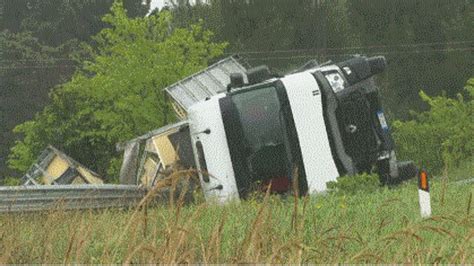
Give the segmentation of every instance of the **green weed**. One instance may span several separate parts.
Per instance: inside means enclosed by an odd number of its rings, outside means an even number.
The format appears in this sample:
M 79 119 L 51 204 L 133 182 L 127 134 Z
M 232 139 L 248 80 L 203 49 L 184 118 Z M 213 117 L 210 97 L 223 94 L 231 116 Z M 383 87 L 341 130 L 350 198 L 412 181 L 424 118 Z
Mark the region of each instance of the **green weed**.
M 47 213 L 13 214 L 0 216 L 0 263 L 65 263 L 205 263 L 384 263 L 469 263 L 474 261 L 473 243 L 474 233 L 474 217 L 470 208 L 474 185 L 456 185 L 449 182 L 445 191 L 444 204 L 440 202 L 441 181 L 437 180 L 431 183 L 433 216 L 428 219 L 420 219 L 416 182 L 411 182 L 394 189 L 382 187 L 365 192 L 342 195 L 335 193 L 310 197 L 281 197 L 269 194 L 240 202 L 232 202 L 224 206 L 212 205 L 200 202 L 184 206 L 179 199 L 169 204 L 147 207 L 151 196 L 143 200 L 139 207 L 127 210 L 73 211 L 58 210 Z

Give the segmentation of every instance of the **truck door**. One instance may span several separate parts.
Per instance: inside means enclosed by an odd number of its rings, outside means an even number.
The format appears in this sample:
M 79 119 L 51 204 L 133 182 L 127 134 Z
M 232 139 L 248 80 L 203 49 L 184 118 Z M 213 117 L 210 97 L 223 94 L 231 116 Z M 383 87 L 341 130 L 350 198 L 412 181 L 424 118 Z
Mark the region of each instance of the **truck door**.
M 302 72 L 285 77 L 281 80 L 285 86 L 288 96 L 301 149 L 301 152 L 305 170 L 309 193 L 326 191 L 326 182 L 335 181 L 339 174 L 335 161 L 333 157 L 325 124 L 322 95 L 318 84 L 313 76 L 307 72 Z

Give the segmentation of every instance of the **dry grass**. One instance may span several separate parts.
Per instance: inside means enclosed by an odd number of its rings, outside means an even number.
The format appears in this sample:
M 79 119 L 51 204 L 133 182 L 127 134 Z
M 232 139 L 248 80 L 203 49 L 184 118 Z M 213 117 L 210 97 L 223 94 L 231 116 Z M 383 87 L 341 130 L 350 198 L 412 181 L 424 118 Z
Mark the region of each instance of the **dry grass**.
M 348 196 L 330 195 L 307 198 L 288 197 L 284 199 L 267 194 L 241 203 L 231 203 L 225 206 L 208 205 L 199 199 L 191 205 L 183 206 L 184 192 L 164 205 L 149 207 L 154 191 L 144 198 L 138 207 L 130 210 L 70 211 L 57 210 L 47 213 L 4 215 L 0 219 L 0 264 L 11 263 L 182 263 L 360 263 L 474 263 L 474 217 L 471 210 L 473 185 L 459 186 L 444 185 L 440 182 L 434 182 L 431 187 L 432 191 L 433 218 L 423 220 L 419 217 L 416 185 L 411 183 L 392 190 L 383 188 L 374 193 Z M 172 177 L 158 186 L 168 185 L 174 182 Z

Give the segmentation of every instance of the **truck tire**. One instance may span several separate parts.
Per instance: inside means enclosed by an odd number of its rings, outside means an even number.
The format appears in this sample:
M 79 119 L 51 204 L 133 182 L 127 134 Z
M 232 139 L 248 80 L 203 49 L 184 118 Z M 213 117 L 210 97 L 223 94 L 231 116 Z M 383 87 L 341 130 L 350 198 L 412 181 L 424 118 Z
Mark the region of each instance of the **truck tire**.
M 389 185 L 387 186 L 397 185 L 404 181 L 408 180 L 415 177 L 418 173 L 418 169 L 415 164 L 411 161 L 394 162 L 390 160 L 382 160 L 384 161 L 379 161 L 377 165 L 378 171 L 382 185 Z M 392 175 L 393 171 L 389 171 L 392 169 L 394 164 L 397 169 L 396 175 Z
M 417 176 L 419 170 L 418 168 L 413 161 L 403 161 L 397 163 L 398 167 L 399 177 L 397 178 L 401 181 L 398 182 L 402 182 L 413 178 Z

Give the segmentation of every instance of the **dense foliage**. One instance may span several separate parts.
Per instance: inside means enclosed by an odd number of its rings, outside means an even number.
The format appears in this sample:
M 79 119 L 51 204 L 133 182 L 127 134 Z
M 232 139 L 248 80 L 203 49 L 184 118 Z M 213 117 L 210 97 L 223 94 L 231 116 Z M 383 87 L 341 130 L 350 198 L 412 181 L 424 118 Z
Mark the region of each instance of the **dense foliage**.
M 340 194 L 370 193 L 378 190 L 381 186 L 380 177 L 376 174 L 371 174 L 363 173 L 358 175 L 352 176 L 343 176 L 338 178 L 337 181 L 333 181 L 327 182 L 328 191 L 333 193 Z
M 87 54 L 81 52 L 81 42 L 85 42 L 91 45 L 96 45 L 90 37 L 96 34 L 107 25 L 101 19 L 109 10 L 114 0 L 86 0 L 80 1 L 58 0 L 0 0 L 0 180 L 7 175 L 13 175 L 12 171 L 7 171 L 6 166 L 7 157 L 9 150 L 20 136 L 13 134 L 12 129 L 17 125 L 34 117 L 35 113 L 41 111 L 49 101 L 48 94 L 53 87 L 70 79 L 80 61 L 87 59 Z M 127 10 L 129 16 L 143 16 L 148 10 L 148 1 L 136 0 L 123 0 L 124 6 Z
M 200 202 L 187 206 L 172 203 L 154 207 L 124 210 L 70 211 L 57 210 L 43 213 L 0 215 L 0 249 L 2 253 L 0 264 L 23 264 L 27 263 L 64 264 L 153 264 L 158 262 L 165 264 L 220 264 L 224 263 L 241 264 L 387 264 L 391 263 L 422 264 L 468 264 L 474 261 L 473 231 L 474 219 L 470 195 L 473 186 L 450 184 L 443 190 L 441 181 L 431 182 L 433 217 L 421 220 L 416 185 L 411 183 L 392 189 L 380 187 L 374 191 L 352 195 L 329 194 L 297 199 L 273 196 L 262 200 L 258 197 L 224 206 L 211 205 Z
M 417 1 L 395 0 L 338 0 L 334 1 L 298 0 L 250 0 L 246 1 L 224 0 L 190 1 L 197 4 L 191 5 L 189 0 L 174 0 L 175 5 L 167 10 L 174 15 L 168 26 L 173 29 L 187 27 L 198 22 L 201 31 L 210 30 L 215 33 L 214 41 L 230 43 L 225 54 L 239 53 L 245 57 L 251 65 L 268 64 L 274 71 L 284 72 L 311 59 L 341 61 L 353 54 L 385 55 L 389 63 L 388 69 L 377 78 L 386 112 L 390 118 L 409 119 L 409 110 L 423 111 L 430 107 L 417 96 L 421 89 L 431 97 L 441 94 L 444 89 L 447 98 L 455 98 L 474 69 L 473 39 L 474 33 L 474 6 L 471 1 L 459 0 L 445 1 L 431 0 Z M 99 71 L 82 67 L 85 60 L 96 63 L 94 58 L 103 44 L 92 37 L 105 27 L 110 27 L 109 22 L 100 20 L 115 0 L 94 0 L 80 1 L 58 0 L 0 0 L 0 61 L 2 65 L 0 71 L 0 179 L 4 177 L 6 157 L 15 140 L 24 138 L 23 144 L 37 141 L 21 134 L 14 135 L 12 130 L 16 125 L 33 118 L 35 113 L 40 111 L 51 101 L 50 109 L 65 110 L 64 115 L 57 117 L 54 123 L 61 124 L 62 119 L 69 120 L 70 114 L 88 107 L 89 99 L 81 93 L 61 91 L 50 92 L 52 98 L 60 98 L 62 103 L 49 99 L 48 92 L 57 85 L 73 79 L 69 84 L 83 84 L 82 77 L 88 80 Z M 101 172 L 105 171 L 107 162 L 100 162 L 104 156 L 83 143 L 85 136 L 77 138 L 78 132 L 63 131 L 54 140 L 42 136 L 41 145 L 47 141 L 60 147 L 74 147 L 74 155 L 80 155 L 77 159 Z M 105 99 L 81 116 L 76 122 L 93 131 L 101 131 L 101 122 L 111 124 L 111 120 L 99 114 L 91 114 L 91 110 L 107 105 Z M 143 17 L 148 11 L 149 1 L 135 0 L 122 0 L 129 17 Z M 139 133 L 158 124 L 147 124 L 151 117 L 169 115 L 157 114 L 143 120 L 134 120 L 144 107 L 127 110 L 128 123 L 134 122 Z M 119 88 L 114 79 L 96 78 L 89 85 Z M 113 148 L 103 141 L 106 137 L 94 135 L 93 142 L 97 144 L 96 149 L 110 152 Z M 130 73 L 143 73 L 137 69 L 142 65 L 126 64 L 122 66 L 113 60 L 113 68 L 130 67 Z M 131 57 L 141 46 L 131 44 L 115 49 L 128 49 Z M 31 158 L 19 165 L 19 161 L 11 165 L 16 169 L 24 169 Z M 29 149 L 33 158 L 40 144 L 35 144 Z M 83 70 L 81 75 L 73 75 L 79 66 Z M 115 137 L 120 126 L 113 126 Z M 128 84 L 137 83 L 138 78 L 133 78 Z M 45 111 L 37 117 L 44 117 L 49 111 Z M 18 147 L 12 158 L 18 158 Z M 160 17 L 163 10 L 153 12 Z M 161 86 L 167 83 L 159 81 L 156 85 Z M 38 131 L 36 135 L 50 134 Z M 402 154 L 412 155 L 402 149 Z M 83 103 L 75 103 L 77 97 Z M 123 136 L 132 134 L 124 131 Z M 143 67 L 150 69 L 146 62 Z
M 457 166 L 465 161 L 467 161 L 474 165 L 474 78 L 470 78 L 466 87 L 465 98 L 462 94 L 458 94 L 457 99 L 451 99 L 444 96 L 429 97 L 426 93 L 421 92 L 420 96 L 430 107 L 429 111 L 418 113 L 413 113 L 413 120 L 405 121 L 395 121 L 394 125 L 395 131 L 394 136 L 398 145 L 398 150 L 401 157 L 417 161 L 419 165 L 423 165 L 431 170 L 438 171 L 445 167 Z
M 473 39 L 474 33 L 474 6 L 472 1 L 458 0 L 447 1 L 431 0 L 416 1 L 398 0 L 339 0 L 333 1 L 299 0 L 252 0 L 246 1 L 224 0 L 209 0 L 210 5 L 189 5 L 183 4 L 172 10 L 182 25 L 204 18 L 206 26 L 216 33 L 217 40 L 229 41 L 229 53 L 235 52 L 245 56 L 251 65 L 267 64 L 275 71 L 284 72 L 315 58 L 322 62 L 329 60 L 338 61 L 343 60 L 354 54 L 383 55 L 387 57 L 389 65 L 384 74 L 378 76 L 378 83 L 381 89 L 386 110 L 391 117 L 407 119 L 411 109 L 420 111 L 427 107 L 418 97 L 418 93 L 422 88 L 429 95 L 439 95 L 444 89 L 448 97 L 455 97 L 462 89 L 466 80 L 472 76 L 474 67 Z M 176 2 L 190 2 L 184 0 Z
M 92 59 L 85 62 L 83 68 L 75 73 L 72 80 L 54 89 L 50 95 L 51 103 L 33 119 L 16 127 L 15 132 L 23 134 L 24 138 L 13 147 L 9 162 L 11 168 L 21 171 L 27 170 L 39 152 L 50 143 L 103 175 L 117 176 L 118 161 L 112 159 L 116 157 L 115 144 L 161 126 L 174 119 L 162 89 L 173 82 L 207 66 L 209 60 L 221 54 L 226 44 L 216 44 L 211 42 L 211 32 L 204 30 L 198 23 L 187 28 L 171 28 L 172 17 L 167 11 L 150 17 L 129 18 L 120 2 L 116 2 L 104 20 L 110 27 L 104 29 L 94 37 L 97 47 L 88 46 L 88 51 Z

